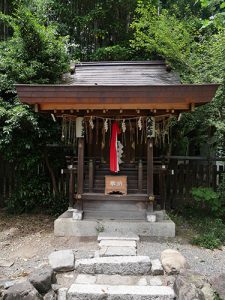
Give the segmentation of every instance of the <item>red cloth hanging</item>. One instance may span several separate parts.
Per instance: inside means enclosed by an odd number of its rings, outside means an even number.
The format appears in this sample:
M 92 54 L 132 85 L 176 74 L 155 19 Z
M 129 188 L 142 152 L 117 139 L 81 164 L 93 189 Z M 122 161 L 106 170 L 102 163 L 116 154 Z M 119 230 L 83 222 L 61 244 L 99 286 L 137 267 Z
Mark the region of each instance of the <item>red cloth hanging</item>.
M 117 137 L 121 132 L 119 128 L 119 126 L 117 122 L 115 121 L 112 126 L 112 132 L 110 146 L 110 171 L 114 172 L 118 172 L 119 170 L 118 158 L 117 151 Z

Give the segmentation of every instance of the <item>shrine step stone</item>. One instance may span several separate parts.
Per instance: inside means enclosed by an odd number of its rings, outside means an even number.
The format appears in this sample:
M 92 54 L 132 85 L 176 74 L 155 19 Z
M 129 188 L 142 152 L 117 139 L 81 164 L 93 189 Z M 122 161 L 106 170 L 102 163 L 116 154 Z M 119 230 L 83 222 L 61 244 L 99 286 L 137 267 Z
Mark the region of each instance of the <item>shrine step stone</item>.
M 103 300 L 101 299 L 108 300 L 131 300 L 129 299 L 136 300 L 147 300 L 151 299 L 164 300 L 174 299 L 175 295 L 173 290 L 169 287 L 163 286 L 152 286 L 120 285 L 109 285 L 87 284 L 73 284 L 70 288 L 67 295 L 67 300 Z
M 137 275 L 150 274 L 151 270 L 151 262 L 149 256 L 115 256 L 111 257 L 97 257 L 89 259 L 80 259 L 76 260 L 75 264 L 75 268 L 78 273 L 95 274 L 108 274 L 131 275 Z
M 99 251 L 99 255 L 100 257 L 115 256 L 135 256 L 136 254 L 136 247 L 120 247 L 108 246 L 110 247 L 104 246 L 106 247 L 102 247 Z
M 99 242 L 99 246 L 100 248 L 103 247 L 110 247 L 108 246 L 115 247 L 135 247 L 136 249 L 136 241 L 130 240 L 125 240 L 117 239 L 119 240 L 113 239 L 111 240 L 102 240 Z
M 98 241 L 107 240 L 115 240 L 138 241 L 140 240 L 139 236 L 131 232 L 132 233 L 120 234 L 122 233 L 108 232 L 101 232 L 103 233 L 99 233 L 98 237 Z
M 136 276 L 132 276 L 124 275 L 126 276 L 118 275 L 113 275 L 99 274 L 95 275 L 85 274 L 78 274 L 78 275 L 74 283 L 79 284 L 89 284 L 110 285 L 130 285 L 145 286 L 149 285 L 154 286 L 159 286 L 166 285 L 168 284 L 165 281 L 163 276 L 152 276 L 146 275 Z

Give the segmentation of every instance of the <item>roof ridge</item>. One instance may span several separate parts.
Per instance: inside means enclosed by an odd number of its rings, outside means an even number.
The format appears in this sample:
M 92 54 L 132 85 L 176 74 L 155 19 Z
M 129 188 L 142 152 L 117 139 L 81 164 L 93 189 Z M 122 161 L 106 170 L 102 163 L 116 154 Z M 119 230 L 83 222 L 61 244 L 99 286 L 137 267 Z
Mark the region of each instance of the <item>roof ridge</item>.
M 90 66 L 113 66 L 132 65 L 165 65 L 165 61 L 157 60 L 153 60 L 149 61 L 108 61 L 84 62 L 75 63 L 76 68 L 77 67 Z

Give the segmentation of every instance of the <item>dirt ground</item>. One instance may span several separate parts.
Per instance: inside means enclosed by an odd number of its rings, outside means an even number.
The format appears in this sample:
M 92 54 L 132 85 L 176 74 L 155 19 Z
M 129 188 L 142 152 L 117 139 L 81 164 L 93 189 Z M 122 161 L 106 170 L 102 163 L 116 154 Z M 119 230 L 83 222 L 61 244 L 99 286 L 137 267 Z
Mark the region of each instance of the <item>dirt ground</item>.
M 0 210 L 0 279 L 25 279 L 33 269 L 48 263 L 48 255 L 53 251 L 63 249 L 74 249 L 76 258 L 84 258 L 93 257 L 95 252 L 98 248 L 96 238 L 71 238 L 55 237 L 53 233 L 53 223 L 55 218 L 50 216 L 41 214 L 37 215 L 30 215 L 10 216 Z M 151 259 L 160 258 L 160 252 L 168 248 L 178 249 L 186 258 L 191 268 L 207 276 L 216 275 L 220 273 L 225 273 L 225 248 L 213 251 L 190 245 L 189 239 L 192 232 L 185 227 L 179 227 L 176 238 L 165 239 L 159 238 L 143 238 L 138 244 L 137 254 L 142 255 L 148 255 Z
M 71 238 L 55 237 L 53 233 L 53 223 L 55 218 L 47 215 L 32 215 L 10 216 L 0 211 L 0 279 L 11 278 L 13 279 L 27 276 L 33 269 L 48 263 L 48 255 L 53 251 L 63 249 L 76 249 L 76 257 L 89 257 L 94 255 L 94 253 L 98 248 L 97 243 L 95 238 L 88 238 L 84 239 L 78 238 Z

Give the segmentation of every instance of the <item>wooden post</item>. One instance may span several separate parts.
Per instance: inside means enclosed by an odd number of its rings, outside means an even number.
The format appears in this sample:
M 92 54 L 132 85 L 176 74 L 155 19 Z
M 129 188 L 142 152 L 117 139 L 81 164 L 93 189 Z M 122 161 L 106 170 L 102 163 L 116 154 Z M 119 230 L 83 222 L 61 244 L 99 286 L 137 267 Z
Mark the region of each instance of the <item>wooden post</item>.
M 89 191 L 90 193 L 93 192 L 94 178 L 94 168 L 93 159 L 89 159 Z
M 143 184 L 143 164 L 141 159 L 140 158 L 138 165 L 138 192 L 140 193 L 142 192 Z
M 81 136 L 78 140 L 78 159 L 77 176 L 77 208 L 82 210 L 82 204 L 81 200 L 83 191 L 84 179 L 84 138 L 82 137 L 81 139 Z
M 153 138 L 148 138 L 147 145 L 147 192 L 149 199 L 149 201 L 148 210 L 152 212 L 153 210 L 154 195 L 153 186 Z
M 72 208 L 73 208 L 74 204 L 74 172 L 72 167 L 70 170 L 69 186 L 69 207 Z

